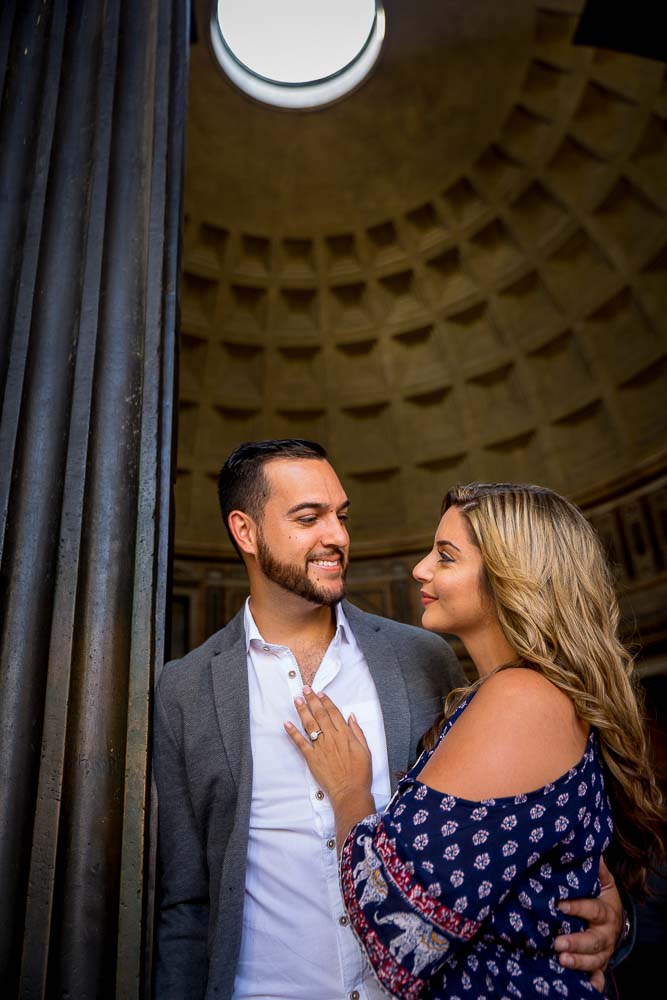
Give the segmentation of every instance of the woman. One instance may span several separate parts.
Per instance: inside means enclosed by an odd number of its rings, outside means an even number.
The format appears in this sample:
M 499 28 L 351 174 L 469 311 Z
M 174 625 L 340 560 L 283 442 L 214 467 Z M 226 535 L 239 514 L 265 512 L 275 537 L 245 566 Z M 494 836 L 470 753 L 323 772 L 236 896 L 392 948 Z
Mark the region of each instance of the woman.
M 579 929 L 580 921 L 566 919 L 567 899 L 599 893 L 598 866 L 603 851 L 626 888 L 642 890 L 649 858 L 663 851 L 664 804 L 649 769 L 641 715 L 630 680 L 631 659 L 617 638 L 618 611 L 611 579 L 597 538 L 581 513 L 565 499 L 541 487 L 473 484 L 448 493 L 432 551 L 413 571 L 422 586 L 423 627 L 460 637 L 480 674 L 474 686 L 452 692 L 445 707 L 445 725 L 426 739 L 427 749 L 398 787 L 383 816 L 377 815 L 370 792 L 371 764 L 363 734 L 353 716 L 346 722 L 331 701 L 308 690 L 296 704 L 309 741 L 288 723 L 285 727 L 333 804 L 341 853 L 341 884 L 349 918 L 381 984 L 392 996 L 445 998 L 562 996 L 575 999 L 596 993 L 584 973 L 562 967 L 553 954 L 554 936 Z

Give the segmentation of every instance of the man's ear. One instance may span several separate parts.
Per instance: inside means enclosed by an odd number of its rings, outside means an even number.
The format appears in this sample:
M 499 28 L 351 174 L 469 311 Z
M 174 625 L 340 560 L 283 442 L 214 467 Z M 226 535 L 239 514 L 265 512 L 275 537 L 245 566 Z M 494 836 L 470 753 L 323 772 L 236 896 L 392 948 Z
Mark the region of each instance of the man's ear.
M 241 552 L 248 555 L 256 555 L 257 529 L 256 523 L 252 517 L 243 511 L 237 510 L 233 510 L 228 517 L 228 523 L 229 529 Z

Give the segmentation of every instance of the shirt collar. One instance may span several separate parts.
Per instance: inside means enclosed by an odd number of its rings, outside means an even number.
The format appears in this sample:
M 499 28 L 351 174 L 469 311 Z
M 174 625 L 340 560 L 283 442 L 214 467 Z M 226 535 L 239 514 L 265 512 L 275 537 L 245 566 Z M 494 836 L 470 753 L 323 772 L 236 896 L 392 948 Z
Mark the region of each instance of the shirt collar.
M 249 596 L 246 600 L 244 608 L 244 626 L 246 642 L 246 654 L 250 648 L 250 643 L 254 640 L 264 644 L 264 641 L 258 629 L 250 609 L 250 599 Z
M 251 641 L 256 641 L 266 646 L 266 644 L 258 628 L 250 609 L 250 600 L 249 596 L 246 600 L 244 608 L 244 625 L 246 641 L 246 653 L 248 653 Z M 334 606 L 336 618 L 336 632 L 333 641 L 351 643 L 353 636 L 349 622 L 344 612 L 341 601 Z

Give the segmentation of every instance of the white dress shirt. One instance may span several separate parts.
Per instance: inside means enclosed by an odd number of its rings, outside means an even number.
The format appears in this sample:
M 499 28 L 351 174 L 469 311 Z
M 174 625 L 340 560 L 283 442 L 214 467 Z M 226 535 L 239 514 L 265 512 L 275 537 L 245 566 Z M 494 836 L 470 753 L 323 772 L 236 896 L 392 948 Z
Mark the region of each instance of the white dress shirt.
M 266 643 L 257 629 L 247 601 L 245 609 L 253 778 L 241 950 L 232 1000 L 378 1000 L 387 996 L 378 986 L 349 925 L 339 890 L 334 815 L 326 795 L 319 789 L 301 755 L 284 730 L 283 722 L 291 720 L 301 731 L 302 727 L 292 699 L 301 694 L 303 684 L 296 660 L 288 647 Z M 369 669 L 339 603 L 336 607 L 337 629 L 312 683 L 314 691 L 325 691 L 347 718 L 353 710 L 364 732 L 372 754 L 373 770 L 372 792 L 378 810 L 382 810 L 390 798 L 390 781 L 381 706 Z

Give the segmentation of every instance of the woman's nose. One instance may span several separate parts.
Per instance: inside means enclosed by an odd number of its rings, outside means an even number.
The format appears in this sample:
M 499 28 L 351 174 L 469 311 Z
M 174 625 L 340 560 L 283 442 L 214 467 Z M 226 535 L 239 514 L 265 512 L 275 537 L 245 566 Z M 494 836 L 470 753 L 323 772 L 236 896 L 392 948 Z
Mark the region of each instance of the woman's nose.
M 418 582 L 422 582 L 430 578 L 429 563 L 429 556 L 426 556 L 415 566 L 412 572 L 413 578 Z

